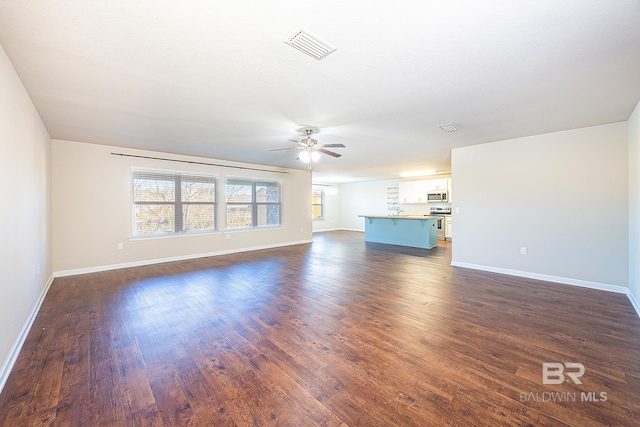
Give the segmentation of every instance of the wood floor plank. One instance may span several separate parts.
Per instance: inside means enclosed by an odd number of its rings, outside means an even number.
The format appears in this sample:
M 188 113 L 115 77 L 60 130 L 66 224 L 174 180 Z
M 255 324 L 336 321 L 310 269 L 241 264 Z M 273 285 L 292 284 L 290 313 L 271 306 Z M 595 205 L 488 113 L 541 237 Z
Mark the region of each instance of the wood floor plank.
M 438 425 L 635 426 L 640 418 L 640 318 L 624 295 L 510 276 L 451 267 L 452 242 L 441 242 L 431 250 L 367 243 L 360 232 L 316 233 L 314 243 L 88 274 L 55 278 L 0 397 L 0 425 L 20 426 L 115 425 L 147 426 L 222 425 L 255 426 L 413 426 Z M 542 384 L 542 362 L 579 362 L 586 368 L 581 383 Z

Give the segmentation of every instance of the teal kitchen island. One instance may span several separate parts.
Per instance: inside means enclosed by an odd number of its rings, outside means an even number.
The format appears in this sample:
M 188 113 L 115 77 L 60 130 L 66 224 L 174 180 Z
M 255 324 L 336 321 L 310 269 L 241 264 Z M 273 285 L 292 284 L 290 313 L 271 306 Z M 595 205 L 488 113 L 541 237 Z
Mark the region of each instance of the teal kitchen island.
M 430 249 L 436 246 L 438 238 L 437 217 L 423 216 L 399 215 L 358 215 L 365 218 L 365 241 L 421 248 Z

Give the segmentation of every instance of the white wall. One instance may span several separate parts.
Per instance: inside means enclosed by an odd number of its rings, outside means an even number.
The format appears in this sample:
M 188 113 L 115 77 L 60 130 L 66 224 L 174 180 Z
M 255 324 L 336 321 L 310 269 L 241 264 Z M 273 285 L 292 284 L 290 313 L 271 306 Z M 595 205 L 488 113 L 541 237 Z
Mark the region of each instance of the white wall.
M 341 228 L 341 184 L 335 184 L 313 183 L 322 185 L 317 188 L 325 190 L 325 196 L 324 219 L 320 220 L 313 220 L 313 231 L 315 232 L 337 230 Z
M 52 172 L 53 270 L 60 275 L 169 259 L 181 259 L 207 254 L 215 254 L 257 248 L 277 246 L 310 241 L 312 237 L 311 210 L 311 179 L 305 170 L 279 169 L 289 174 L 244 170 L 116 156 L 109 153 L 116 152 L 155 157 L 163 157 L 209 163 L 219 163 L 261 168 L 259 166 L 154 152 L 59 140 L 52 140 Z M 219 188 L 223 189 L 226 176 L 258 177 L 282 180 L 283 202 L 283 228 L 232 232 L 227 240 L 226 233 L 220 233 L 145 239 L 132 239 L 132 194 L 131 167 L 152 168 L 217 174 Z M 225 207 L 221 202 L 218 208 L 220 229 L 224 231 Z M 123 250 L 117 250 L 118 243 L 123 243 Z M 218 202 L 224 197 L 219 190 Z M 279 168 L 262 167 L 275 170 Z
M 364 231 L 364 219 L 357 216 L 367 214 L 372 215 L 386 215 L 390 212 L 387 205 L 387 197 L 388 187 L 397 187 L 399 180 L 381 180 L 376 181 L 342 184 L 342 196 L 341 200 L 342 209 L 341 222 L 342 228 L 347 230 Z
M 636 304 L 640 302 L 640 102 L 639 102 L 628 122 L 628 127 L 629 187 L 629 287 Z M 640 307 L 636 305 L 637 311 Z
M 0 46 L 0 153 L 0 259 L 2 263 L 0 270 L 0 365 L 0 390 L 3 385 L 14 362 L 30 321 L 51 276 L 50 201 L 49 171 L 50 159 L 50 138 L 31 100 L 3 49 Z
M 452 173 L 455 195 L 453 206 L 461 209 L 460 214 L 454 214 L 455 234 L 452 263 L 486 269 L 499 269 L 544 275 L 561 282 L 606 288 L 608 284 L 619 288 L 628 286 L 629 252 L 627 126 L 626 122 L 503 141 L 455 149 L 452 153 Z M 528 255 L 520 255 L 520 247 L 528 247 Z

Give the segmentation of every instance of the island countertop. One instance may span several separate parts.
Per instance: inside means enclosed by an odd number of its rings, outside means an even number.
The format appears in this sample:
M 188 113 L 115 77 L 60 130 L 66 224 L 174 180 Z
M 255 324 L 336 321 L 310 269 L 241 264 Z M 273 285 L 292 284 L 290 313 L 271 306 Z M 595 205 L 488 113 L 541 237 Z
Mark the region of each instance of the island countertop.
M 358 217 L 372 218 L 391 219 L 404 219 L 417 220 L 434 219 L 438 216 L 427 215 L 429 214 L 419 215 L 383 215 L 377 214 L 379 215 L 358 215 Z

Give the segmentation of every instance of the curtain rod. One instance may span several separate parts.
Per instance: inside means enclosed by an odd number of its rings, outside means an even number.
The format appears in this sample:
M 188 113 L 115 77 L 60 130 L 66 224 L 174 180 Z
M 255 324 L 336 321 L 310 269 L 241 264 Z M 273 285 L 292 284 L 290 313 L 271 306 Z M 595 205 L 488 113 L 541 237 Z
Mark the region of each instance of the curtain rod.
M 285 174 L 289 174 L 289 172 L 285 171 L 272 170 L 256 168 L 229 165 L 210 163 L 192 161 L 175 159 L 157 157 L 136 155 L 120 153 L 116 153 L 112 152 L 111 154 L 116 156 L 137 158 L 146 159 L 167 161 L 183 163 L 192 164 L 223 167 L 238 169 L 258 171 Z

